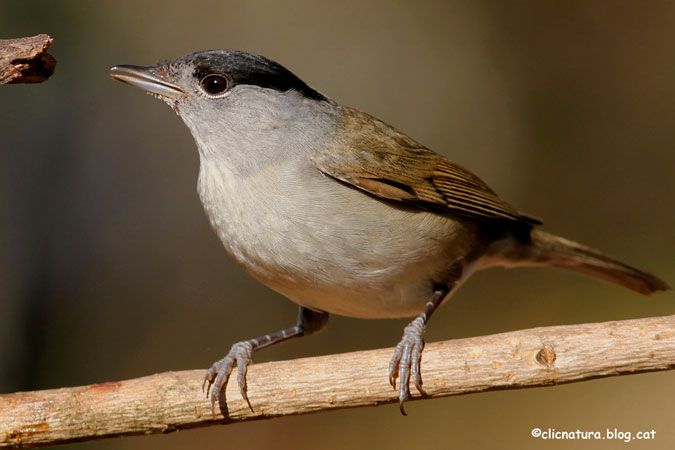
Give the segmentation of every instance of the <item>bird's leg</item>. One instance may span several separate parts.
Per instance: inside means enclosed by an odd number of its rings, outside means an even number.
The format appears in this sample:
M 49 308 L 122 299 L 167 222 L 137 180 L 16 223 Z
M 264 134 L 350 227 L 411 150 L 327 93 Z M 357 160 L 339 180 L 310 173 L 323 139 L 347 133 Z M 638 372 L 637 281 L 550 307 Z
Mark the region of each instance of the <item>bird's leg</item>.
M 397 346 L 389 365 L 389 382 L 396 390 L 396 379 L 400 374 L 399 391 L 399 402 L 401 413 L 406 416 L 403 404 L 410 396 L 410 389 L 409 384 L 411 376 L 416 388 L 424 395 L 420 370 L 421 356 L 424 346 L 423 336 L 428 319 L 442 301 L 451 290 L 447 287 L 440 287 L 435 290 L 431 298 L 427 303 L 423 312 L 409 324 L 405 327 L 402 339 Z
M 235 343 L 225 357 L 213 364 L 204 377 L 203 386 L 206 390 L 207 398 L 210 394 L 213 415 L 215 416 L 215 403 L 219 402 L 221 412 L 227 417 L 225 389 L 230 375 L 236 363 L 238 370 L 238 384 L 242 396 L 253 412 L 253 408 L 247 396 L 246 373 L 248 365 L 252 363 L 252 353 L 257 350 L 293 338 L 313 334 L 325 328 L 329 317 L 328 313 L 313 310 L 300 306 L 297 323 L 295 326 L 260 337 Z

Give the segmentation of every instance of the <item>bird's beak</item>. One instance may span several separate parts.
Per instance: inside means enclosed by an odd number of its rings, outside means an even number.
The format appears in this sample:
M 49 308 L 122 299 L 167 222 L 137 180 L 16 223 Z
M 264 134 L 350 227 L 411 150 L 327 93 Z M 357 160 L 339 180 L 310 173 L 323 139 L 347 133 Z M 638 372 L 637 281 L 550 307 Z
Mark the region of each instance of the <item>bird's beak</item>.
M 167 97 L 176 97 L 184 95 L 185 91 L 175 84 L 168 82 L 157 76 L 155 67 L 148 67 L 129 65 L 119 65 L 110 68 L 110 77 L 115 80 L 120 81 L 154 94 Z

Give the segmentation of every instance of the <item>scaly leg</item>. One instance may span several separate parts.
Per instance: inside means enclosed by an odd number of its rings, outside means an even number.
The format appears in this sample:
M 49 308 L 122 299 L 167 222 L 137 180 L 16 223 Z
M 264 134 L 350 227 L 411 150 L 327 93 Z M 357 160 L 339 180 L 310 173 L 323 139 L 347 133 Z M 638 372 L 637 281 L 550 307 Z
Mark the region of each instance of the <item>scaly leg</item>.
M 247 396 L 246 373 L 248 365 L 252 363 L 252 353 L 257 350 L 293 338 L 313 334 L 325 328 L 329 317 L 328 313 L 312 310 L 301 306 L 298 315 L 298 320 L 295 326 L 267 335 L 234 344 L 226 356 L 212 365 L 205 375 L 203 386 L 206 390 L 207 398 L 210 394 L 213 415 L 215 416 L 215 405 L 218 400 L 222 413 L 227 417 L 225 390 L 230 375 L 236 362 L 238 370 L 238 384 L 242 396 L 253 412 L 253 408 Z
M 399 395 L 399 402 L 401 413 L 406 416 L 403 404 L 410 396 L 410 389 L 409 384 L 411 376 L 414 383 L 419 392 L 424 395 L 420 370 L 421 356 L 424 346 L 423 336 L 428 319 L 442 301 L 451 290 L 447 287 L 441 287 L 436 289 L 431 298 L 427 303 L 423 312 L 404 329 L 403 337 L 397 346 L 389 365 L 389 382 L 396 390 L 396 379 L 400 374 Z

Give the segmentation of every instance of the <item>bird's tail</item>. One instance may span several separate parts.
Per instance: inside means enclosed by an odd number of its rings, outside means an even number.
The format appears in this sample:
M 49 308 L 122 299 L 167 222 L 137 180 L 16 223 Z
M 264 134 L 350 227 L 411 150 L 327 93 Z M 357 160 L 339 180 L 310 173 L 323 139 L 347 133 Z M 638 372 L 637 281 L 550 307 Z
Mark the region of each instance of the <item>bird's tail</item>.
M 532 230 L 530 234 L 530 244 L 516 251 L 511 261 L 517 265 L 542 265 L 559 267 L 578 272 L 611 282 L 640 293 L 648 295 L 656 291 L 671 289 L 666 283 L 653 275 L 610 257 L 598 251 L 575 242 L 538 230 Z

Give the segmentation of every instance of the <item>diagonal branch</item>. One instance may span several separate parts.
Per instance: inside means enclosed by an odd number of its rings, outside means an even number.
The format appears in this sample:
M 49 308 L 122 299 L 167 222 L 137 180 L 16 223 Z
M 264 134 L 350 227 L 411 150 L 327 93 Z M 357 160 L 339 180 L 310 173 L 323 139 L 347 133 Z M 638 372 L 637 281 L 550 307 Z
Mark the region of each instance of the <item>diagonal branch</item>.
M 200 426 L 395 402 L 398 395 L 387 382 L 387 367 L 393 348 L 251 365 L 248 371 L 249 396 L 255 411 L 250 410 L 237 391 L 235 382 L 227 386 L 229 417 L 212 419 L 210 405 L 201 391 L 204 370 L 169 372 L 130 380 L 69 388 L 0 395 L 0 447 L 34 447 L 128 435 L 163 433 Z M 427 346 L 423 359 L 423 375 L 428 398 L 495 390 L 543 386 L 587 380 L 594 378 L 675 369 L 675 315 L 661 317 L 578 325 L 537 328 L 480 337 L 433 343 Z

